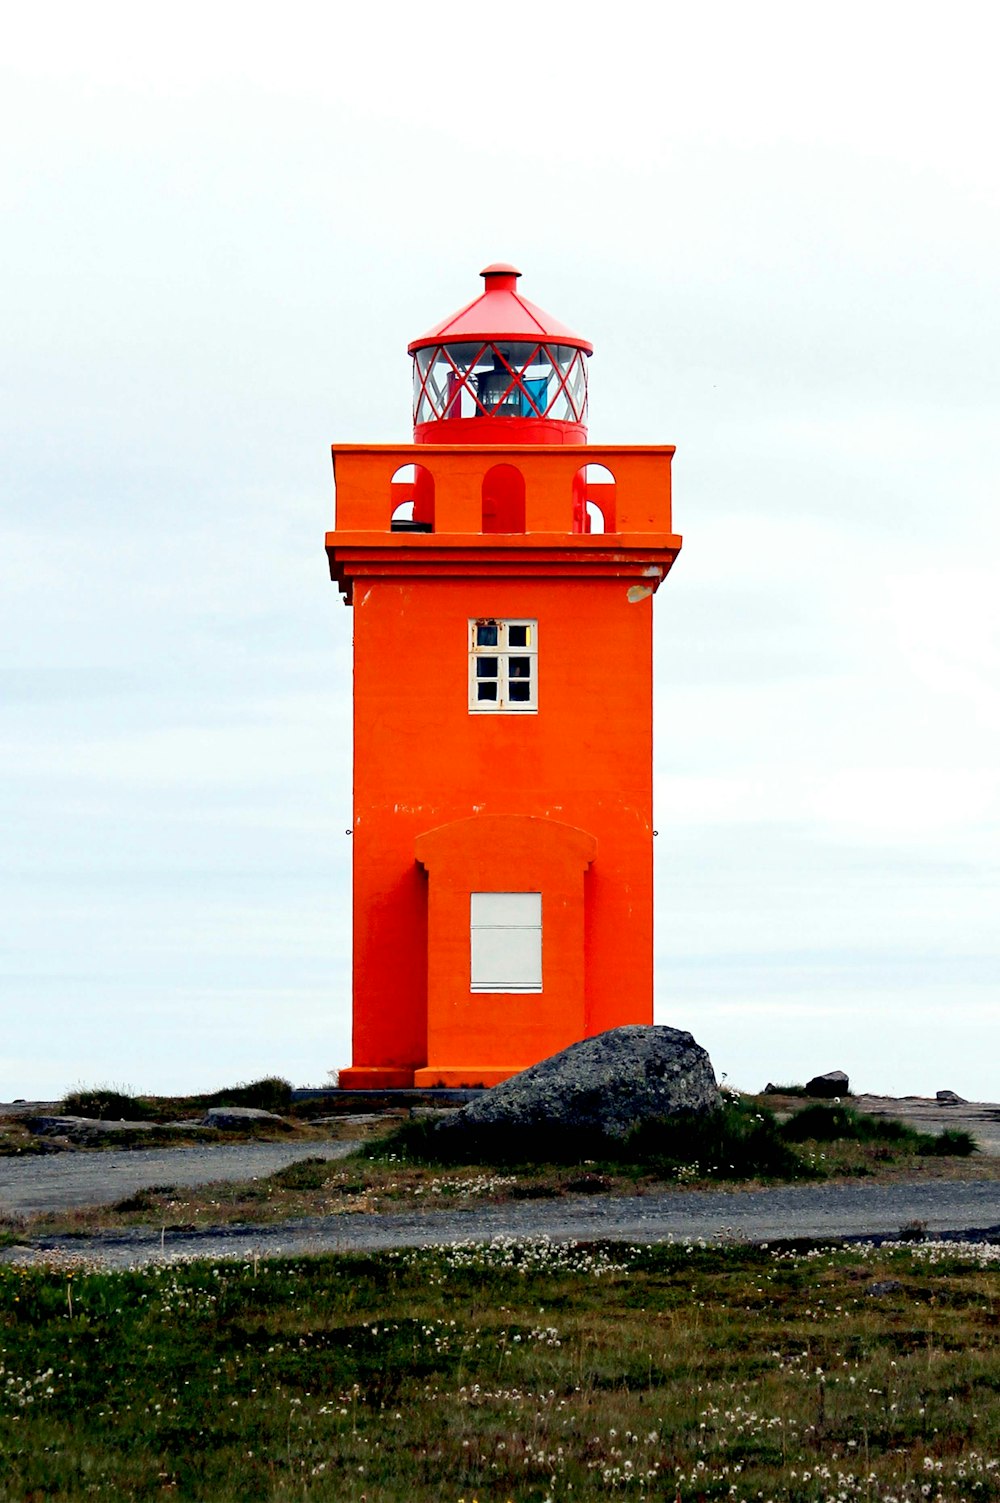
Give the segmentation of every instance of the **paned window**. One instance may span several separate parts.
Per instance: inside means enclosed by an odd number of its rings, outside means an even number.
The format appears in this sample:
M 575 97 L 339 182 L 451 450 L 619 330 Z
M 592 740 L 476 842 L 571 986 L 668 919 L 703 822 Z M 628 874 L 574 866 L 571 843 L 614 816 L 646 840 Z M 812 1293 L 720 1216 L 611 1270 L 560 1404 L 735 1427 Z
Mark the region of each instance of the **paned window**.
M 472 892 L 471 897 L 471 992 L 529 993 L 542 991 L 542 901 L 540 892 Z
M 537 710 L 538 700 L 537 669 L 537 622 L 533 620 L 478 619 L 469 622 L 469 710 L 476 712 L 532 712 Z

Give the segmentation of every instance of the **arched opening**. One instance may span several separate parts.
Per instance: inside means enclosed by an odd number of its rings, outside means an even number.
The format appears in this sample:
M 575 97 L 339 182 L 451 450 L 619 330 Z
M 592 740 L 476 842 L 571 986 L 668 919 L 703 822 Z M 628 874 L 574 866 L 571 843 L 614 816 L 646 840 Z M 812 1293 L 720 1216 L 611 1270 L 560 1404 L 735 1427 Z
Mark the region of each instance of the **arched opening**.
M 593 501 L 588 499 L 586 503 L 587 523 L 587 532 L 594 534 L 602 534 L 606 531 L 603 510 Z
M 573 532 L 583 534 L 615 532 L 615 520 L 616 482 L 613 473 L 604 465 L 592 463 L 579 469 L 574 476 L 572 493 L 573 511 Z
M 422 465 L 412 463 L 400 467 L 393 475 L 390 484 L 391 507 L 390 530 L 394 532 L 434 532 L 434 482 L 432 473 Z
M 490 468 L 484 477 L 482 487 L 482 532 L 487 533 L 523 533 L 525 529 L 525 483 L 523 475 L 514 465 L 500 464 Z

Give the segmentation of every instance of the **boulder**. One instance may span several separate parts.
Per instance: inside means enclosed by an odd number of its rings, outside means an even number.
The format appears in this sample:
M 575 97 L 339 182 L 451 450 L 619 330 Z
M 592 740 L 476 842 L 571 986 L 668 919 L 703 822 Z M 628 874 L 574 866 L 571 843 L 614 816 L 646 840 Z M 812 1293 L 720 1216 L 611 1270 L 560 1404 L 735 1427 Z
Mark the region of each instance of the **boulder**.
M 841 1070 L 833 1070 L 825 1074 L 816 1076 L 807 1082 L 805 1089 L 808 1096 L 829 1099 L 849 1095 L 849 1076 Z
M 31 1134 L 64 1137 L 74 1141 L 84 1141 L 97 1138 L 132 1137 L 151 1134 L 156 1131 L 156 1125 L 146 1121 L 107 1120 L 69 1115 L 37 1115 L 26 1120 L 26 1125 Z
M 706 1113 L 720 1106 L 720 1096 L 709 1056 L 689 1033 L 664 1026 L 627 1025 L 581 1041 L 502 1082 L 437 1125 L 435 1132 L 450 1135 L 466 1130 L 501 1129 L 517 1132 L 554 1129 L 621 1139 L 644 1121 L 685 1113 Z
M 271 1123 L 286 1126 L 284 1119 L 276 1114 L 259 1108 L 232 1106 L 218 1106 L 207 1109 L 203 1124 L 207 1127 L 224 1128 L 238 1128 L 260 1123 Z
M 967 1104 L 967 1100 L 951 1090 L 946 1089 L 936 1091 L 936 1102 L 943 1104 L 956 1105 Z

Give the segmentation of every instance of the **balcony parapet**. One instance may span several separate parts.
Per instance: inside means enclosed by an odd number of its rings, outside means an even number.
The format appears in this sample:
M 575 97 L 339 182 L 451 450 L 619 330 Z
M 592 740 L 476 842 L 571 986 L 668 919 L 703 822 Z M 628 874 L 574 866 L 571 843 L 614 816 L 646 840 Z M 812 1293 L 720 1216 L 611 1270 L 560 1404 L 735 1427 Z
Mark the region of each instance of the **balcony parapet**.
M 327 540 L 330 545 L 346 543 L 356 534 L 393 534 L 393 542 L 427 546 L 426 537 L 488 537 L 493 544 L 542 534 L 580 539 L 602 534 L 632 541 L 671 534 L 671 463 L 675 446 L 519 445 L 409 445 L 343 445 L 332 448 L 336 491 L 336 527 Z M 411 506 L 417 522 L 397 533 L 392 518 L 405 522 Z

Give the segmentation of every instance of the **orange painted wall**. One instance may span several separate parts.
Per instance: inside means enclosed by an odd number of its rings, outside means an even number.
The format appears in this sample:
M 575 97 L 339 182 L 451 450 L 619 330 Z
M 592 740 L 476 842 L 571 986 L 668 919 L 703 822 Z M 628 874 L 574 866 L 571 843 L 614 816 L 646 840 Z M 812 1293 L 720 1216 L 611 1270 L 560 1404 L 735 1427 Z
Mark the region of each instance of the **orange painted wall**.
M 595 834 L 600 855 L 593 868 L 587 953 L 586 1032 L 591 1033 L 628 1021 L 651 1021 L 652 890 L 651 781 L 651 596 L 630 604 L 626 581 L 425 581 L 371 583 L 355 593 L 355 770 L 354 883 L 356 923 L 355 1063 L 424 1064 L 426 930 L 414 922 L 421 876 L 415 867 L 415 838 L 430 828 L 476 813 L 544 814 Z M 538 618 L 538 714 L 470 714 L 468 706 L 468 620 L 479 616 Z

